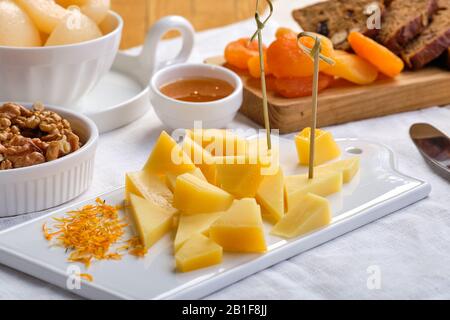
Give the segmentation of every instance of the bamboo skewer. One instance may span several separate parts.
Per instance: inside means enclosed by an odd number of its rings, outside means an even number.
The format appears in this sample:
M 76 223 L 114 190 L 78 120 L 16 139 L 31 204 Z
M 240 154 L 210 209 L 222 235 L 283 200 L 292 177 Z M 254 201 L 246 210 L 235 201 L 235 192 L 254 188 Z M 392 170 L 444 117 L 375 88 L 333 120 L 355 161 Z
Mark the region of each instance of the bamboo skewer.
M 263 21 L 261 21 L 259 12 L 258 11 L 259 4 L 259 0 L 257 0 L 256 3 L 255 18 L 257 26 L 257 30 L 256 31 L 251 38 L 250 41 L 253 41 L 257 36 L 258 40 L 259 58 L 260 63 L 261 79 L 261 87 L 263 98 L 263 109 L 267 143 L 268 150 L 272 150 L 271 139 L 271 132 L 269 115 L 268 110 L 268 103 L 266 83 L 265 75 L 265 71 L 263 51 L 263 47 L 262 30 L 264 29 L 265 25 L 272 15 L 273 13 L 273 6 L 271 0 L 266 0 L 269 6 L 270 13 L 267 18 Z
M 320 50 L 316 50 L 314 54 L 314 69 L 313 80 L 312 103 L 312 122 L 310 134 L 310 149 L 309 164 L 309 168 L 308 175 L 309 179 L 314 179 L 314 167 L 315 145 L 315 135 L 317 124 L 317 116 L 318 96 L 319 64 L 319 56 Z M 320 48 L 320 38 L 317 40 Z
M 318 93 L 319 68 L 319 64 L 320 60 L 322 60 L 330 65 L 334 65 L 334 61 L 331 59 L 321 54 L 321 39 L 316 34 L 307 32 L 301 32 L 297 37 L 299 47 L 307 54 L 313 59 L 314 67 L 313 79 L 312 102 L 312 121 L 310 135 L 310 146 L 309 163 L 308 178 L 313 180 L 314 176 L 314 168 L 315 146 L 315 136 L 317 124 Z M 314 39 L 315 41 L 314 45 L 312 49 L 307 47 L 299 41 L 303 37 L 309 37 Z

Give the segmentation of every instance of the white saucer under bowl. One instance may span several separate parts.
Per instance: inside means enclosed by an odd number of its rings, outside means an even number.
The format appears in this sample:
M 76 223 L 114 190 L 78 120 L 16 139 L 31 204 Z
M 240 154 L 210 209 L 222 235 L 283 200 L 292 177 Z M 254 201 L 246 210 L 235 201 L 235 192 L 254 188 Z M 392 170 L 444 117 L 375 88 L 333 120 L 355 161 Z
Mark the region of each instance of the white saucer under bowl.
M 130 74 L 118 70 L 113 65 L 112 69 L 105 75 L 92 91 L 76 103 L 74 109 L 83 113 L 95 122 L 101 134 L 118 128 L 133 122 L 146 113 L 150 107 L 148 92 L 148 87 L 142 84 Z

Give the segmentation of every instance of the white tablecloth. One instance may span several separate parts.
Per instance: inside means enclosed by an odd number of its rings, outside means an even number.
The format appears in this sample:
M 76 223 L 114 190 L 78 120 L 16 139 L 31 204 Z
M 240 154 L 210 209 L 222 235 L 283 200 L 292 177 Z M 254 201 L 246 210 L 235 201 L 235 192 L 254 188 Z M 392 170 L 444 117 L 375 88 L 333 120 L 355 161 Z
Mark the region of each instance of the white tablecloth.
M 358 137 L 376 140 L 386 144 L 395 151 L 401 172 L 428 181 L 433 189 L 429 198 L 332 241 L 247 278 L 207 297 L 213 299 L 333 299 L 424 298 L 450 298 L 450 184 L 432 172 L 418 153 L 408 136 L 409 126 L 416 122 L 428 122 L 450 134 L 450 108 L 435 108 L 346 124 L 327 128 L 337 137 Z M 127 126 L 101 136 L 97 154 L 93 186 L 76 201 L 92 197 L 124 184 L 124 172 L 139 169 L 146 159 L 156 138 L 164 127 L 152 110 L 146 116 Z M 4 266 L 0 266 L 0 299 L 72 299 L 77 297 L 63 290 Z M 201 61 L 207 57 L 220 54 L 227 42 L 238 37 L 250 35 L 254 29 L 254 21 L 248 21 L 221 29 L 220 33 L 214 30 L 198 34 L 191 61 Z M 0 230 L 43 214 L 37 213 L 19 217 L 0 219 Z M 367 284 L 370 274 L 373 270 L 380 275 L 380 289 L 369 289 Z M 247 127 L 256 125 L 239 115 L 230 127 L 242 126 Z M 165 42 L 161 49 L 164 56 L 178 46 L 177 40 Z M 267 27 L 265 39 L 269 42 L 278 23 L 273 22 Z

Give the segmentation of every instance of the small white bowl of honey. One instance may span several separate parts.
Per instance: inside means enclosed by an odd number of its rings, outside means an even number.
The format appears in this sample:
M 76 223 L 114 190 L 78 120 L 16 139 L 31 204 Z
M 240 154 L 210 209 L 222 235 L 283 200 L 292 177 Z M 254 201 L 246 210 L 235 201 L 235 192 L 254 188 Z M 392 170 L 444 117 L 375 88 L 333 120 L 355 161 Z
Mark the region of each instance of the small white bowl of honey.
M 204 64 L 177 64 L 163 69 L 154 74 L 150 83 L 150 96 L 151 102 L 157 115 L 164 124 L 173 129 L 194 127 L 194 122 L 201 122 L 202 128 L 224 128 L 234 119 L 243 101 L 243 85 L 239 76 L 224 67 Z

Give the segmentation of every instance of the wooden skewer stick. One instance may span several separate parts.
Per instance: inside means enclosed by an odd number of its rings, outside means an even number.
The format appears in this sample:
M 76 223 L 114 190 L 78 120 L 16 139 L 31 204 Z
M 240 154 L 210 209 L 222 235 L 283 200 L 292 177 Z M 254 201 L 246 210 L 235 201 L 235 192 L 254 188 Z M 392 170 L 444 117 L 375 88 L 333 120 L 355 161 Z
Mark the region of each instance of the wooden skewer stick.
M 269 115 L 268 110 L 268 103 L 266 83 L 265 75 L 265 71 L 263 51 L 263 46 L 262 31 L 264 28 L 267 21 L 269 20 L 273 13 L 273 6 L 270 0 L 266 0 L 269 6 L 270 12 L 268 17 L 262 22 L 258 11 L 259 4 L 259 0 L 257 0 L 256 5 L 255 18 L 257 26 L 257 30 L 251 38 L 252 42 L 257 35 L 258 41 L 259 57 L 261 77 L 261 86 L 263 97 L 263 109 L 267 143 L 268 150 L 272 150 L 271 139 L 271 132 Z
M 314 66 L 313 79 L 312 102 L 312 121 L 310 135 L 310 144 L 309 165 L 308 178 L 313 180 L 314 176 L 314 169 L 315 147 L 315 136 L 317 124 L 318 93 L 319 68 L 319 64 L 320 60 L 322 60 L 329 64 L 333 65 L 334 61 L 331 59 L 326 57 L 321 54 L 321 39 L 315 34 L 307 32 L 303 32 L 298 35 L 298 44 L 302 50 L 310 56 L 313 60 Z M 314 39 L 315 41 L 313 48 L 311 49 L 307 47 L 299 41 L 301 37 L 309 37 Z
M 317 118 L 318 96 L 318 91 L 319 69 L 319 57 L 320 49 L 314 52 L 314 69 L 313 80 L 312 103 L 312 122 L 310 134 L 310 149 L 309 164 L 309 168 L 308 175 L 309 179 L 314 179 L 314 168 L 315 146 L 315 135 L 317 124 Z M 319 46 L 320 47 L 320 39 L 318 39 Z

